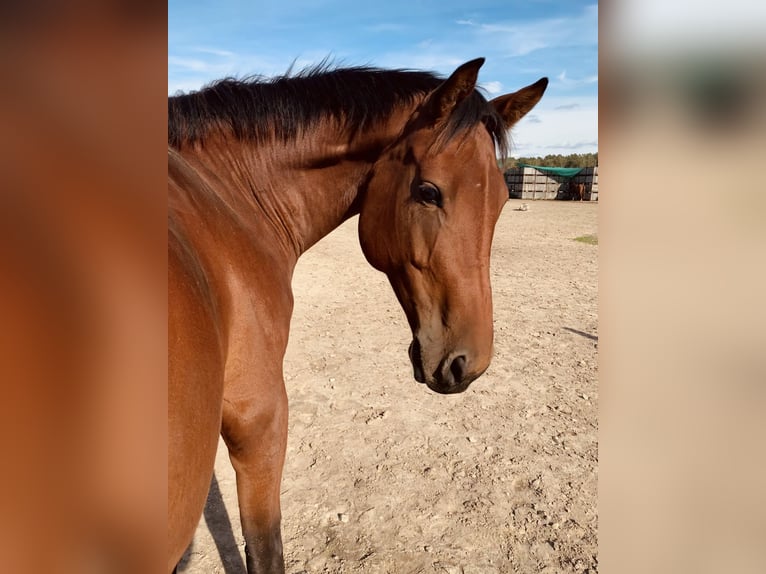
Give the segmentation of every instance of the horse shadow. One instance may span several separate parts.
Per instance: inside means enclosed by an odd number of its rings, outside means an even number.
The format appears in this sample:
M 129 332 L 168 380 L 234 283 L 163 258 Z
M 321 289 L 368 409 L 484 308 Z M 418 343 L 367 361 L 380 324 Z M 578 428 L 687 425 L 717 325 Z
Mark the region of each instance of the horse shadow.
M 246 567 L 232 529 L 230 518 L 221 494 L 215 473 L 212 478 L 203 514 L 204 519 L 216 546 L 225 574 L 246 574 Z M 180 560 L 175 572 L 179 573 L 186 572 L 192 574 L 193 570 L 189 570 L 194 545 L 193 541 Z

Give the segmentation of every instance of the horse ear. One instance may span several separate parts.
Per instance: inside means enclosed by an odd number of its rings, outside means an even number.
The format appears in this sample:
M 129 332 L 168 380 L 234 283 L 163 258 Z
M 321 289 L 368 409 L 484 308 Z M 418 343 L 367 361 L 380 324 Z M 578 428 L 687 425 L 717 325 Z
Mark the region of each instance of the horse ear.
M 531 85 L 521 89 L 516 92 L 497 97 L 490 102 L 495 108 L 503 119 L 507 127 L 511 127 L 532 109 L 540 100 L 548 84 L 548 78 L 544 77 Z
M 448 117 L 459 103 L 472 93 L 475 88 L 479 71 L 485 60 L 484 58 L 477 58 L 461 65 L 438 87 L 429 95 L 423 107 L 431 120 L 435 123 Z

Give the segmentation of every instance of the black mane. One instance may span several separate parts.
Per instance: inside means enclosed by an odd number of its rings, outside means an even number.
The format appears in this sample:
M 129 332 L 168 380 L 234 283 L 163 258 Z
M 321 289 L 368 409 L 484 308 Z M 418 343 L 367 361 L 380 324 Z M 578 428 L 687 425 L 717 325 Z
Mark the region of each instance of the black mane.
M 276 137 L 284 141 L 294 139 L 300 131 L 329 116 L 349 129 L 362 130 L 386 118 L 397 105 L 410 104 L 440 85 L 443 79 L 429 72 L 354 67 L 329 70 L 324 65 L 299 72 L 293 76 L 282 76 L 271 79 L 253 77 L 240 80 L 229 78 L 218 81 L 196 92 L 168 97 L 168 144 L 179 149 L 196 142 L 203 144 L 206 135 L 214 130 L 227 130 L 240 140 L 260 142 Z M 502 155 L 506 154 L 507 136 L 503 121 L 479 91 L 474 91 L 453 113 L 446 128 L 448 138 L 481 122 L 485 124 Z

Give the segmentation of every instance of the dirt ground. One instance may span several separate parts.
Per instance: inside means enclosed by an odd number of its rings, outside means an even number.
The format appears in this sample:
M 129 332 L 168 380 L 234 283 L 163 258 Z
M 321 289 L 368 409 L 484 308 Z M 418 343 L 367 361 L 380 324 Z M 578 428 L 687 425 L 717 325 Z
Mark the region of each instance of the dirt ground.
M 414 382 L 406 350 L 412 335 L 385 276 L 368 266 L 358 245 L 355 217 L 312 248 L 300 261 L 294 278 L 295 308 L 285 369 L 290 406 L 289 439 L 282 488 L 283 536 L 287 573 L 512 573 L 597 572 L 598 385 L 597 246 L 572 240 L 579 236 L 597 234 L 597 203 L 509 200 L 498 224 L 493 245 L 492 274 L 495 314 L 495 357 L 488 371 L 461 395 L 441 396 Z M 208 507 L 179 571 L 189 573 L 244 573 L 234 475 L 221 442 Z

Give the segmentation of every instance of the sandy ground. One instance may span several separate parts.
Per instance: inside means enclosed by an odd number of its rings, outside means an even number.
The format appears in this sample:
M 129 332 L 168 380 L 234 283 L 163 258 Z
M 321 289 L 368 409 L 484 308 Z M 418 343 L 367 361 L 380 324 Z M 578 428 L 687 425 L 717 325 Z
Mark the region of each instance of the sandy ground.
M 479 573 L 597 572 L 597 325 L 597 246 L 573 241 L 575 237 L 597 233 L 597 203 L 509 200 L 498 224 L 493 245 L 492 270 L 496 328 L 495 357 L 489 370 L 462 395 L 439 396 L 413 380 L 406 350 L 412 335 L 384 275 L 367 266 L 358 244 L 355 217 L 312 248 L 300 261 L 294 278 L 295 310 L 285 368 L 290 407 L 290 429 L 282 489 L 283 535 L 287 573 Z M 243 542 L 239 528 L 234 477 L 222 442 L 207 509 L 179 571 L 189 573 L 243 573 Z M 517 210 L 525 202 L 530 210 Z

